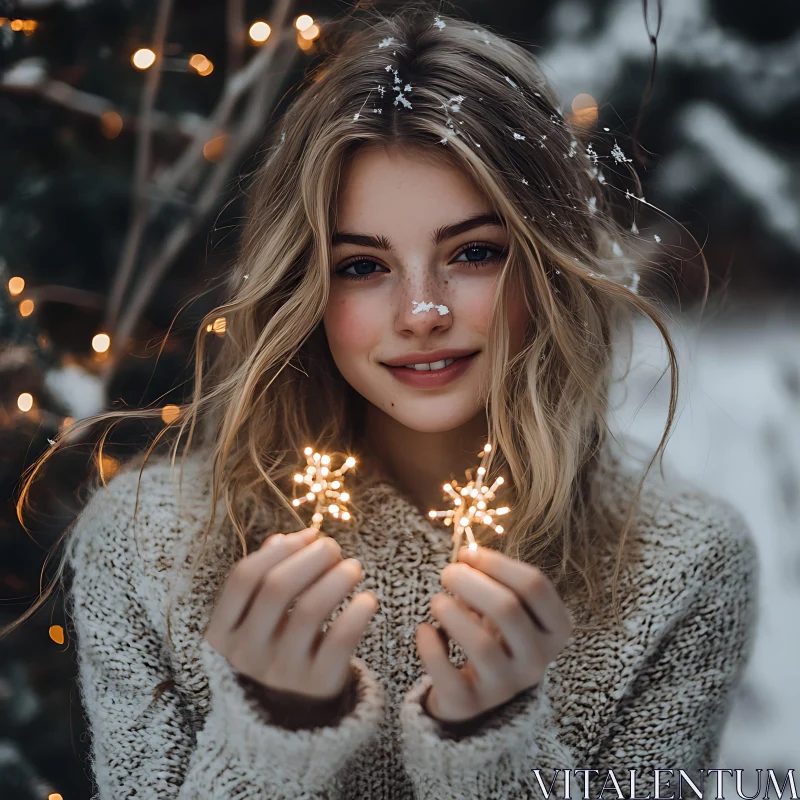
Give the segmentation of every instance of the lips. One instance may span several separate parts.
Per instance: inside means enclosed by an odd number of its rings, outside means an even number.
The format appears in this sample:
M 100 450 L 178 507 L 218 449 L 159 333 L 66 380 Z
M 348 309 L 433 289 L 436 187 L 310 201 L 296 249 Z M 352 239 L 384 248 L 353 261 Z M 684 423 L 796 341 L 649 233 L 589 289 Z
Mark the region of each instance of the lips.
M 470 369 L 477 356 L 477 352 L 472 354 L 459 357 L 453 357 L 453 361 L 446 367 L 434 370 L 419 370 L 405 366 L 391 366 L 384 364 L 385 368 L 390 372 L 395 379 L 404 384 L 415 388 L 426 389 L 438 388 L 458 379 Z
M 428 364 L 437 363 L 441 361 L 457 360 L 470 357 L 480 351 L 468 351 L 465 349 L 454 349 L 446 350 L 442 349 L 434 351 L 412 353 L 402 357 L 381 363 L 385 366 L 392 368 L 401 367 L 412 367 L 417 364 Z

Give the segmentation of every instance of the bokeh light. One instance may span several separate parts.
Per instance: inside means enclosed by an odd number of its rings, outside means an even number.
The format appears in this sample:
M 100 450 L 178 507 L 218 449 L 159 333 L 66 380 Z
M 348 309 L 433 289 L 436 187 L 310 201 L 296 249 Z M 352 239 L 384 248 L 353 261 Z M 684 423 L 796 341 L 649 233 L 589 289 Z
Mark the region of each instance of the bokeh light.
M 581 93 L 574 98 L 571 105 L 573 114 L 572 122 L 582 127 L 589 127 L 597 123 L 598 117 L 598 110 L 597 101 L 590 95 L 586 93 Z
M 92 340 L 92 347 L 95 352 L 102 353 L 108 351 L 110 344 L 110 336 L 106 333 L 97 333 Z
M 123 120 L 120 114 L 115 111 L 105 111 L 100 118 L 101 131 L 104 137 L 108 139 L 115 139 L 121 133 L 123 126 Z
M 176 420 L 180 414 L 180 410 L 179 406 L 172 404 L 167 404 L 162 409 L 161 415 L 163 423 L 169 424 Z
M 249 33 L 250 39 L 255 43 L 261 44 L 267 40 L 271 32 L 270 26 L 265 22 L 260 20 L 255 22 L 250 26 Z
M 131 62 L 137 69 L 144 70 L 149 68 L 155 63 L 156 57 L 155 52 L 148 48 L 141 48 L 134 52 L 131 58 Z
M 189 65 L 194 69 L 202 76 L 206 76 L 212 73 L 214 69 L 213 63 L 205 56 L 203 54 L 197 53 L 192 56 L 189 60 Z
M 320 30 L 319 25 L 313 24 L 308 27 L 300 31 L 299 36 L 308 41 L 312 41 L 317 38 L 320 34 Z
M 206 142 L 203 148 L 203 154 L 206 159 L 211 162 L 216 162 L 220 160 L 224 153 L 227 139 L 227 135 L 222 134 Z

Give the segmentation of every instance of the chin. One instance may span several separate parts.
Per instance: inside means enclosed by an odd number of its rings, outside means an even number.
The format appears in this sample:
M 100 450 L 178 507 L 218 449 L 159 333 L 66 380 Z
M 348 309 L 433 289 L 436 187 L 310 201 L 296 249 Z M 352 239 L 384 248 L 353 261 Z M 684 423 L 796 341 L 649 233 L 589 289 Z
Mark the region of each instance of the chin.
M 472 420 L 482 410 L 474 403 L 459 402 L 458 398 L 442 397 L 434 399 L 424 399 L 414 402 L 404 402 L 403 397 L 395 397 L 392 401 L 395 406 L 384 407 L 385 412 L 398 422 L 411 430 L 422 433 L 439 433 L 448 431 L 458 428 Z

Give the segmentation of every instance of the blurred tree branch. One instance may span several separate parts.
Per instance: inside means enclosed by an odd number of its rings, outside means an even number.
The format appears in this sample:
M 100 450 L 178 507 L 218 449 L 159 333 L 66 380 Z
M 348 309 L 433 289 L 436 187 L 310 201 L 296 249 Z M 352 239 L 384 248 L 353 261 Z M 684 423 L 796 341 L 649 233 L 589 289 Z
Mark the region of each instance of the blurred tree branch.
M 164 45 L 172 9 L 172 0 L 159 0 L 158 9 L 151 48 L 155 54 L 155 63 L 148 71 L 141 99 L 139 113 L 140 126 L 137 132 L 136 152 L 131 219 L 110 293 L 104 326 L 107 330 L 117 318 L 124 293 L 130 278 L 147 224 L 149 201 L 146 186 L 150 169 L 152 119 L 155 100 L 163 73 Z
M 277 51 L 291 30 L 287 23 L 293 0 L 276 0 L 270 15 L 273 32 L 267 41 L 243 68 L 229 75 L 217 105 L 207 120 L 197 126 L 185 149 L 172 166 L 158 174 L 149 182 L 136 182 L 135 193 L 137 213 L 133 216 L 120 265 L 115 276 L 106 324 L 112 340 L 111 352 L 103 367 L 102 379 L 108 385 L 125 350 L 126 344 L 161 279 L 214 207 L 227 183 L 262 130 L 282 83 L 282 78 L 289 70 L 299 51 L 296 46 L 283 48 L 279 69 L 268 75 Z M 141 245 L 148 222 L 157 216 L 164 203 L 177 197 L 184 200 L 186 217 L 168 235 L 152 259 L 140 274 L 123 309 L 123 298 L 141 251 Z M 225 132 L 224 155 L 212 168 L 196 198 L 191 196 L 205 170 L 205 145 L 221 131 Z M 137 153 L 136 175 L 141 177 L 146 171 L 150 151 L 142 146 Z M 239 0 L 230 0 L 229 20 L 243 13 Z M 231 121 L 238 104 L 245 99 L 244 110 L 238 119 Z M 232 23 L 231 36 L 235 35 L 236 24 Z M 143 124 L 142 136 L 147 135 Z

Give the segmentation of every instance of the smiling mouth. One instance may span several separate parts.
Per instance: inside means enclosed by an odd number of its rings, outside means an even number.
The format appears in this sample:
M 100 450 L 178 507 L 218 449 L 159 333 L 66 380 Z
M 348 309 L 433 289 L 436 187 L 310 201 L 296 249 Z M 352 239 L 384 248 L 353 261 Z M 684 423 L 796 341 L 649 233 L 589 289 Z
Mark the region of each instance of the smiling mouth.
M 454 357 L 450 357 L 433 362 L 424 363 L 419 365 L 389 365 L 382 362 L 382 365 L 386 366 L 390 369 L 396 369 L 420 372 L 434 372 L 445 369 L 453 363 L 462 360 L 471 358 L 479 352 L 479 350 L 464 356 Z

